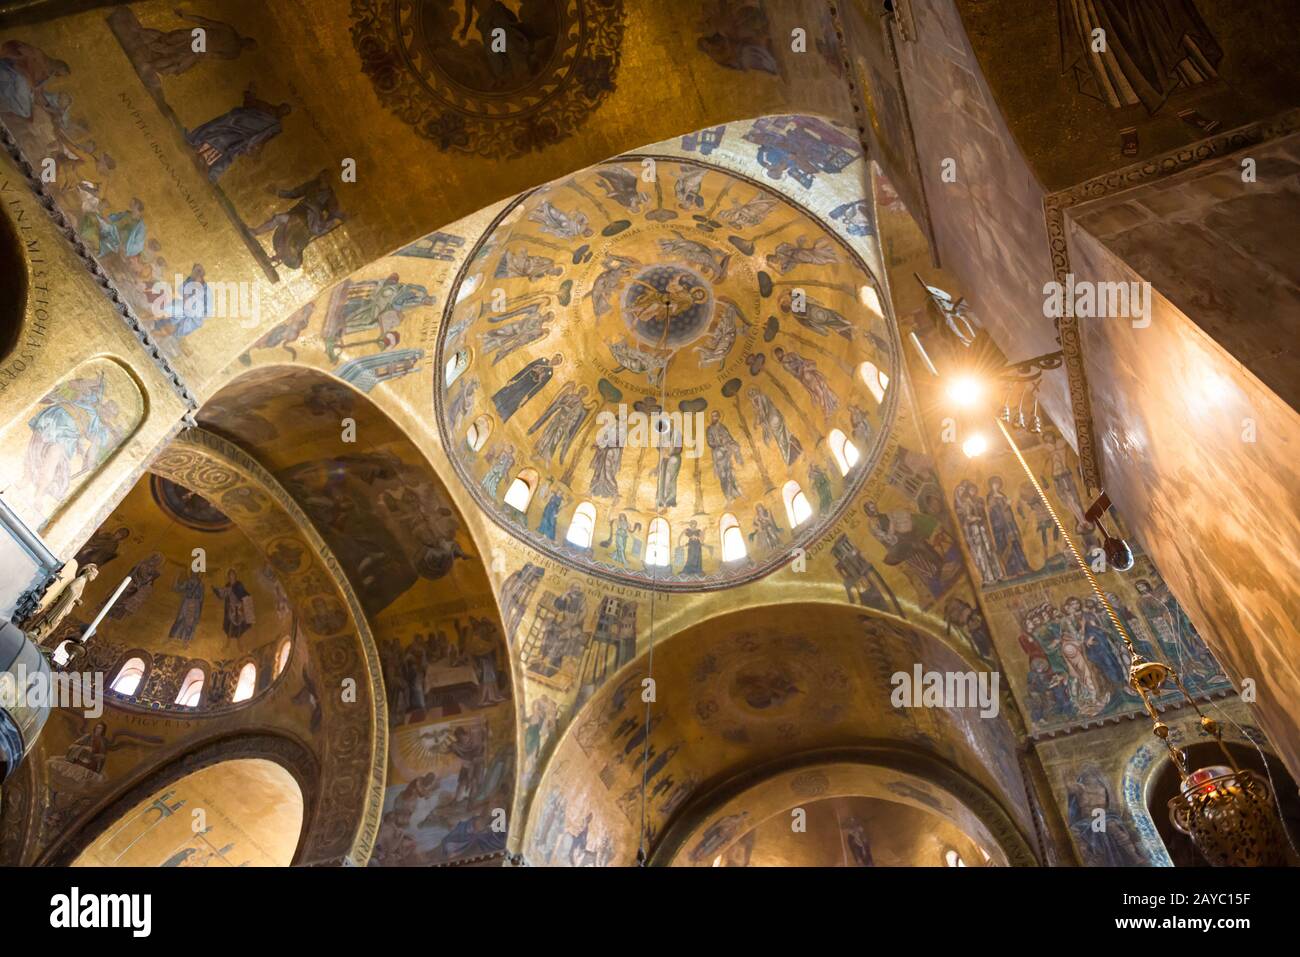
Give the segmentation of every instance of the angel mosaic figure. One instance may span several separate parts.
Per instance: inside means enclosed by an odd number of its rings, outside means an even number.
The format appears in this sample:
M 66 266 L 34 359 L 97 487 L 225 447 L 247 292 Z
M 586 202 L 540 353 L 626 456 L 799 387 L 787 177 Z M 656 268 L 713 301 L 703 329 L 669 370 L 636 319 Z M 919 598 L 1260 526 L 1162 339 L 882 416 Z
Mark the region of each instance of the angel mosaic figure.
M 778 346 L 773 350 L 773 354 L 784 370 L 800 382 L 808 393 L 814 405 L 829 419 L 838 408 L 838 399 L 826 376 L 818 370 L 815 361 L 805 358 L 797 353 L 789 352 Z
M 581 426 L 596 405 L 587 406 L 583 401 L 589 389 L 585 386 L 576 387 L 569 381 L 527 432 L 531 435 L 541 429 L 541 434 L 534 446 L 534 451 L 539 460 L 550 461 L 558 453 L 559 461 L 563 461 Z
M 636 260 L 621 256 L 607 255 L 603 261 L 603 270 L 594 281 L 588 295 L 592 300 L 593 311 L 597 317 L 603 316 L 612 308 L 618 291 L 633 269 L 642 265 Z
M 739 205 L 733 201 L 731 208 L 717 213 L 717 219 L 730 227 L 737 229 L 751 228 L 762 224 L 769 214 L 780 204 L 776 197 L 760 192 L 744 203 Z
M 540 303 L 534 303 L 522 310 L 523 317 L 485 330 L 479 336 L 483 353 L 493 355 L 492 364 L 495 365 L 519 349 L 545 338 L 551 333 L 548 325 L 554 318 L 554 312 L 540 313 Z
M 838 262 L 834 242 L 825 236 L 819 237 L 809 245 L 805 236 L 799 236 L 794 244 L 783 242 L 777 246 L 776 251 L 766 257 L 766 263 L 783 275 L 787 273 L 800 264 L 815 265 L 833 264 Z
M 801 325 L 820 336 L 825 337 L 832 333 L 839 335 L 846 339 L 853 340 L 853 325 L 842 315 L 836 311 L 820 304 L 811 297 L 806 297 L 803 310 L 793 309 L 793 297 L 791 292 L 784 292 L 780 298 L 779 307 L 783 313 L 792 314 Z
M 659 246 L 661 252 L 690 266 L 715 283 L 722 283 L 725 279 L 732 254 L 722 252 L 697 241 L 686 238 L 680 232 L 673 230 L 676 239 L 659 239 Z
M 608 343 L 608 349 L 622 369 L 645 375 L 649 384 L 654 387 L 658 387 L 669 360 L 670 356 L 661 356 L 639 349 L 625 338 L 619 341 Z
M 675 182 L 674 192 L 677 203 L 682 209 L 697 209 L 703 207 L 704 201 L 701 191 L 702 180 L 708 171 L 705 167 L 681 166 L 681 171 Z
M 578 210 L 566 214 L 547 201 L 542 201 L 539 206 L 531 211 L 528 217 L 529 221 L 540 224 L 541 231 L 562 239 L 572 239 L 589 237 L 594 234 L 586 214 Z
M 730 353 L 742 329 L 747 329 L 749 324 L 737 305 L 729 299 L 719 298 L 717 308 L 717 323 L 715 329 L 692 350 L 697 354 L 699 367 L 704 368 L 715 363 L 720 364 L 724 362 Z
M 555 277 L 563 274 L 563 270 L 551 257 L 530 255 L 523 248 L 518 251 L 507 249 L 500 260 L 494 274 L 495 278 L 523 278 L 535 282 L 547 277 Z
M 632 212 L 638 212 L 649 200 L 648 194 L 638 190 L 639 179 L 636 174 L 622 167 L 616 166 L 602 167 L 597 174 L 597 178 L 607 197 Z
M 777 446 L 785 465 L 792 465 L 802 453 L 802 446 L 797 437 L 789 431 L 783 414 L 776 406 L 771 399 L 755 387 L 751 386 L 747 393 L 760 426 L 765 443 Z

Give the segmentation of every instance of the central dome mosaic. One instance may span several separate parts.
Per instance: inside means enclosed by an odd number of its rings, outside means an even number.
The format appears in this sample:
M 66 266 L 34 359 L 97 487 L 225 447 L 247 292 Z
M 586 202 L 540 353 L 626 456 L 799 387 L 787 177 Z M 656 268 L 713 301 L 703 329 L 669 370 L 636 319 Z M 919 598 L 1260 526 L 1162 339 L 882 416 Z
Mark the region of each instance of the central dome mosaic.
M 881 456 L 895 408 L 896 338 L 880 312 L 875 282 L 854 249 L 807 210 L 767 185 L 727 170 L 678 157 L 637 155 L 606 163 L 528 193 L 510 204 L 486 232 L 457 277 L 441 326 L 435 402 L 439 427 L 456 472 L 487 515 L 522 541 L 562 563 L 617 581 L 669 590 L 708 590 L 752 580 L 789 561 L 833 522 Z

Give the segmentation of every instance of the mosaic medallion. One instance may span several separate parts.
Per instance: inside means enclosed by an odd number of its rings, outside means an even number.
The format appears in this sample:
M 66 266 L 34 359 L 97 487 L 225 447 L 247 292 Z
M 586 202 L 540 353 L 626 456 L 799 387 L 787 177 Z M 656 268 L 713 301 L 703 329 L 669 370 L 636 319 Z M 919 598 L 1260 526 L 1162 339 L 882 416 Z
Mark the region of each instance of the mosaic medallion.
M 622 317 L 627 326 L 643 344 L 657 348 L 678 348 L 693 341 L 705 332 L 712 317 L 713 297 L 709 283 L 690 270 L 674 265 L 656 265 L 638 274 L 625 291 L 622 300 Z
M 518 5 L 470 0 L 354 0 L 352 38 L 364 68 L 383 104 L 442 150 L 499 158 L 517 157 L 553 145 L 573 134 L 614 88 L 624 27 L 622 0 L 542 0 Z
M 234 524 L 225 514 L 202 495 L 158 475 L 150 475 L 150 485 L 152 494 L 159 507 L 173 520 L 188 528 L 198 531 L 214 532 L 227 530 Z

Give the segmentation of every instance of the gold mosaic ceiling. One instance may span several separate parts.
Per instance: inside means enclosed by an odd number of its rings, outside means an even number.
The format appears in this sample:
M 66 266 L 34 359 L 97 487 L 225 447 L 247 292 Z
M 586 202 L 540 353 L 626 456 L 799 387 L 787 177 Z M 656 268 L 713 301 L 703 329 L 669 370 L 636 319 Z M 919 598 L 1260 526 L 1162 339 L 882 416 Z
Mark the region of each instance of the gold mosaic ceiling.
M 234 488 L 219 503 L 158 475 L 146 474 L 76 555 L 80 565 L 95 564 L 100 572 L 85 592 L 85 620 L 95 615 L 128 575 L 131 580 L 99 626 L 88 648 L 87 664 L 111 682 L 124 662 L 138 657 L 147 667 L 138 685 L 112 698 L 116 706 L 188 713 L 230 707 L 238 670 L 249 660 L 258 667 L 257 694 L 265 693 L 283 672 L 296 631 L 296 611 L 276 570 L 222 509 L 241 504 L 265 504 L 259 492 Z M 205 673 L 200 696 L 183 703 L 177 695 L 196 667 Z
M 600 165 L 529 193 L 506 208 L 456 279 L 439 342 L 438 424 L 458 473 L 484 510 L 506 529 L 558 560 L 607 577 L 674 590 L 707 589 L 750 580 L 786 561 L 830 522 L 872 467 L 893 414 L 894 336 L 877 310 L 874 282 L 859 257 L 809 213 L 756 180 L 681 158 L 636 155 Z M 656 565 L 647 537 L 657 517 L 668 521 L 669 560 Z M 566 540 L 578 509 L 594 515 L 590 546 Z M 790 519 L 791 481 L 803 492 L 813 514 L 797 524 Z M 511 485 L 521 473 L 533 491 L 522 511 L 506 503 Z M 846 473 L 832 446 L 833 429 L 849 440 L 857 461 Z M 735 559 L 735 533 L 724 561 L 722 531 L 735 522 L 745 554 Z M 660 435 L 652 434 L 654 412 L 673 416 Z

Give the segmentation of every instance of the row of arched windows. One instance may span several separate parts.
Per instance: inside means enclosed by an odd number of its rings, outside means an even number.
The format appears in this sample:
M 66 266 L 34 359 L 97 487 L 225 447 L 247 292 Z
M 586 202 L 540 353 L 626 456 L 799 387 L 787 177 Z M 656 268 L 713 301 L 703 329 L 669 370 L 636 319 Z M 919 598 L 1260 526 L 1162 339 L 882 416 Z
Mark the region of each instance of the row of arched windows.
M 591 548 L 595 533 L 597 518 L 596 506 L 590 501 L 583 501 L 575 508 L 565 535 L 565 542 L 581 550 Z M 670 524 L 660 515 L 649 522 L 646 540 L 646 565 L 668 566 L 672 548 Z M 745 539 L 738 521 L 732 513 L 724 513 L 719 520 L 719 536 L 722 546 L 722 561 L 727 562 L 742 560 L 747 554 Z M 782 491 L 786 514 L 792 528 L 802 525 L 813 515 L 812 504 L 797 481 L 786 481 Z M 538 481 L 538 473 L 531 468 L 522 470 L 513 480 L 503 501 L 512 508 L 522 512 L 527 510 Z M 848 462 L 845 471 L 857 460 L 857 449 L 840 433 L 842 454 Z
M 530 467 L 520 470 L 509 485 L 503 499 L 504 504 L 519 512 L 526 512 L 540 480 L 538 471 Z M 589 501 L 583 501 L 575 510 L 566 539 L 570 543 L 582 548 L 590 547 L 596 524 L 596 507 Z M 829 433 L 829 444 L 836 463 L 842 475 L 846 475 L 861 461 L 858 447 L 837 427 Z M 791 480 L 784 485 L 783 494 L 788 517 L 794 526 L 798 526 L 811 516 L 812 510 L 805 494 L 796 481 Z
M 143 684 L 149 670 L 144 658 L 136 656 L 128 659 L 119 669 L 109 686 L 112 691 L 127 698 L 134 698 Z M 196 708 L 201 704 L 207 677 L 205 669 L 196 666 L 191 668 L 185 675 L 174 703 L 179 707 Z M 256 664 L 249 660 L 241 667 L 230 699 L 231 703 L 239 703 L 251 699 L 256 689 L 257 669 Z M 274 669 L 274 677 L 278 677 L 287 665 L 292 649 L 292 640 L 285 638 L 277 653 Z

